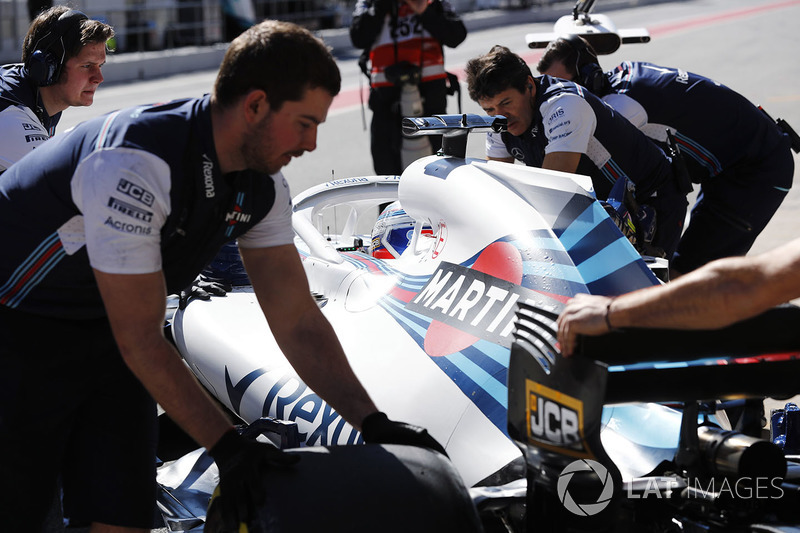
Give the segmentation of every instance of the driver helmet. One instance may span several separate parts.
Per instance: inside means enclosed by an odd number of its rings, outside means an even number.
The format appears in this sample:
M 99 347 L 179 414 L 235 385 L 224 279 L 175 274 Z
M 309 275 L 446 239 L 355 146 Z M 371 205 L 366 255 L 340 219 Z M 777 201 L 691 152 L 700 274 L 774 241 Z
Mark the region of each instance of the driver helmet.
M 379 215 L 371 234 L 370 253 L 373 257 L 381 259 L 395 259 L 400 257 L 412 240 L 415 223 L 414 219 L 405 212 L 399 201 L 395 201 L 385 207 Z M 422 230 L 422 234 L 432 234 L 432 228 L 426 224 Z

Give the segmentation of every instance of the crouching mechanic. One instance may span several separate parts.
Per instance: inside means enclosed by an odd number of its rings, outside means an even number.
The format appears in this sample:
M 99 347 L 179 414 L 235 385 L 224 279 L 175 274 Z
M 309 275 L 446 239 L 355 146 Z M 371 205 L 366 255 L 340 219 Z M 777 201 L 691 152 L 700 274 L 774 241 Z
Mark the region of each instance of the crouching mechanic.
M 698 74 L 642 62 L 625 62 L 606 73 L 600 68 L 595 50 L 579 36 L 558 39 L 549 44 L 537 67 L 541 73 L 576 81 L 600 97 L 657 142 L 666 143 L 668 130 L 682 152 L 691 181 L 702 186 L 689 223 L 671 260 L 671 277 L 691 271 L 712 260 L 727 256 L 746 254 L 781 204 L 792 184 L 794 168 L 790 136 L 760 109 L 734 90 Z
M 44 11 L 32 21 L 23 43 L 22 63 L 0 66 L 0 173 L 53 135 L 63 111 L 71 106 L 91 106 L 96 88 L 104 81 L 101 69 L 106 60 L 106 42 L 115 35 L 113 28 L 99 21 L 90 19 L 82 12 L 60 5 Z
M 0 176 L 0 240 L 5 244 L 0 263 L 0 456 L 10 458 L 3 470 L 9 481 L 0 487 L 0 523 L 11 531 L 38 530 L 59 474 L 63 476 L 65 515 L 75 522 L 92 522 L 92 531 L 150 531 L 155 501 L 156 402 L 218 461 L 222 512 L 231 529 L 238 530 L 239 512 L 259 505 L 254 493 L 260 470 L 294 461 L 277 448 L 242 438 L 200 386 L 162 332 L 167 292 L 186 286 L 225 243 L 238 238 L 245 265 L 262 309 L 277 342 L 302 379 L 363 434 L 364 441 L 416 444 L 444 451 L 424 429 L 392 421 L 379 412 L 350 367 L 335 334 L 312 298 L 292 237 L 290 191 L 279 170 L 292 159 L 316 148 L 316 133 L 341 85 L 339 70 L 325 45 L 306 30 L 289 23 L 265 21 L 233 40 L 225 56 L 211 95 L 159 105 L 129 108 L 88 121 L 46 143 Z
M 635 198 L 638 203 L 650 206 L 655 211 L 655 231 L 650 254 L 670 257 L 674 251 L 681 233 L 687 205 L 686 195 L 680 188 L 668 156 L 624 118 L 579 85 L 547 76 L 534 77 L 523 59 L 504 46 L 495 46 L 486 54 L 467 62 L 466 70 L 470 96 L 490 115 L 504 115 L 508 122 L 507 131 L 500 134 L 487 133 L 487 158 L 510 162 L 517 159 L 529 166 L 591 176 L 597 199 L 606 200 L 614 187 L 623 188 L 628 181 L 635 185 Z M 639 224 L 645 225 L 647 221 L 642 219 Z

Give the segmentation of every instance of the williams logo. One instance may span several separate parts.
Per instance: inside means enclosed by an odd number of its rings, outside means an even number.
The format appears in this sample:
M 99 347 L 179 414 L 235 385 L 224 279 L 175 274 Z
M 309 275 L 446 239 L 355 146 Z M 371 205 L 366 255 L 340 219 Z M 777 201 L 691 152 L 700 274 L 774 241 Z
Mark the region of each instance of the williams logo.
M 528 437 L 531 442 L 543 447 L 557 450 L 561 453 L 577 457 L 592 457 L 585 443 L 583 433 L 583 402 L 558 391 L 526 379 L 526 408 L 528 432 Z
M 145 189 L 125 179 L 120 179 L 117 186 L 117 191 L 122 193 L 148 206 L 152 207 L 155 198 L 153 194 Z
M 109 207 L 125 215 L 143 222 L 149 223 L 152 221 L 153 213 L 139 208 L 128 203 L 110 196 L 108 204 Z

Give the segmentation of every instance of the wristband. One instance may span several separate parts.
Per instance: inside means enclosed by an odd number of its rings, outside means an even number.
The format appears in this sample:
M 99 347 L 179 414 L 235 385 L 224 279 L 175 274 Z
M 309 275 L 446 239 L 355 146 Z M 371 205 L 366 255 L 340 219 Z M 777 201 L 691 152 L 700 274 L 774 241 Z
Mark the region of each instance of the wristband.
M 607 326 L 609 332 L 614 331 L 615 328 L 611 325 L 609 316 L 610 314 L 610 308 L 616 297 L 612 297 L 608 302 L 605 309 L 605 315 L 604 317 L 606 326 Z

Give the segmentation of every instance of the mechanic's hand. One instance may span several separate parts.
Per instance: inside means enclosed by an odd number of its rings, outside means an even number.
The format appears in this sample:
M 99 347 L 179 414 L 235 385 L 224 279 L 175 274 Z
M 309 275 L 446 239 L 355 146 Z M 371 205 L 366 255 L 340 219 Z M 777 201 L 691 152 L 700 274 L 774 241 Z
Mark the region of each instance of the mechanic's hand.
M 409 445 L 428 448 L 447 456 L 446 450 L 423 428 L 402 422 L 391 421 L 384 412 L 375 412 L 365 417 L 362 423 L 362 435 L 366 443 L 398 444 Z
M 211 296 L 225 296 L 227 292 L 232 291 L 232 286 L 224 282 L 204 279 L 202 276 L 198 276 L 190 286 L 180 292 L 179 299 L 179 309 L 184 309 L 191 299 L 210 300 Z
M 608 333 L 611 329 L 607 314 L 609 305 L 612 299 L 605 296 L 591 295 L 580 293 L 568 301 L 558 320 L 558 341 L 561 354 L 565 357 L 571 356 L 575 349 L 578 335 L 597 335 Z
M 257 508 L 266 498 L 266 488 L 263 477 L 270 468 L 285 467 L 295 464 L 301 459 L 299 455 L 286 453 L 271 444 L 258 442 L 241 436 L 233 427 L 222 436 L 219 440 L 208 452 L 218 465 L 220 480 L 218 501 L 214 504 L 219 507 L 219 513 L 223 526 L 223 531 L 239 531 L 239 524 L 248 522 Z

